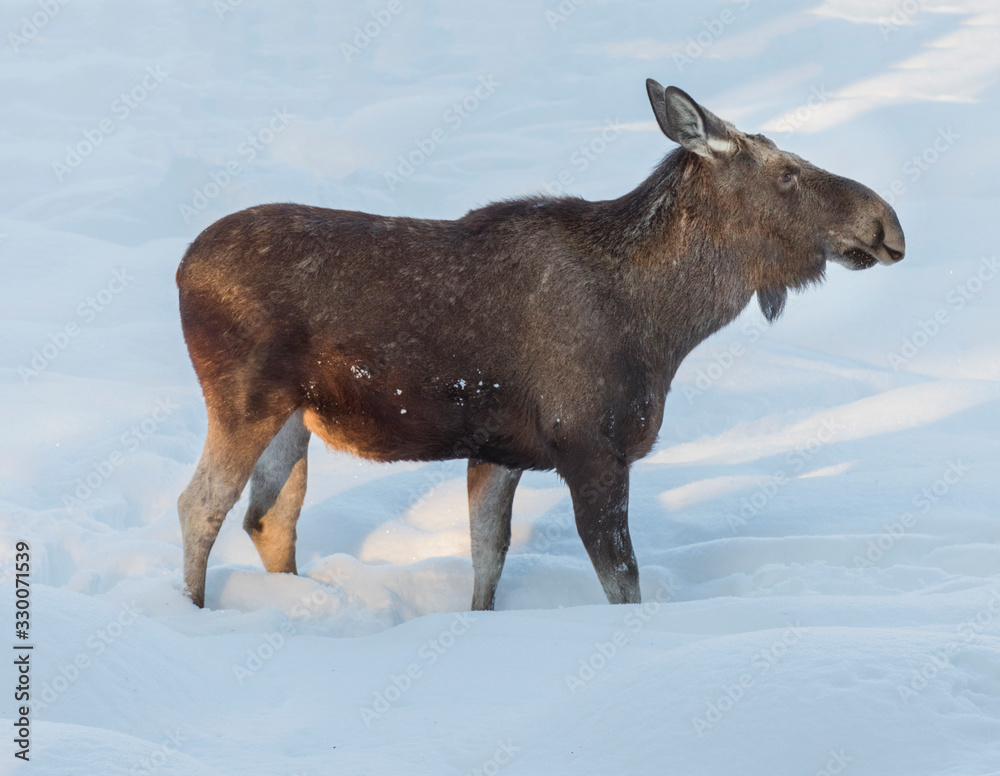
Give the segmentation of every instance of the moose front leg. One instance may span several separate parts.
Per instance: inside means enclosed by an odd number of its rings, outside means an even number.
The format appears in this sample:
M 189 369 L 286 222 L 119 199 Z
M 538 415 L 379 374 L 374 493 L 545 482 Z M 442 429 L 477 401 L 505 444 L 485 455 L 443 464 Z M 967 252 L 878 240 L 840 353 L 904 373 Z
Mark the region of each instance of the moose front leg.
M 474 590 L 471 610 L 492 610 L 498 583 L 503 567 L 511 536 L 512 501 L 522 471 L 476 460 L 469 460 L 467 478 L 470 515 L 471 539 L 471 550 L 474 575 Z
M 579 471 L 564 475 L 570 488 L 578 532 L 590 557 L 609 602 L 613 604 L 640 602 L 638 570 L 628 528 L 628 506 L 629 472 L 627 464 L 614 458 L 589 463 Z

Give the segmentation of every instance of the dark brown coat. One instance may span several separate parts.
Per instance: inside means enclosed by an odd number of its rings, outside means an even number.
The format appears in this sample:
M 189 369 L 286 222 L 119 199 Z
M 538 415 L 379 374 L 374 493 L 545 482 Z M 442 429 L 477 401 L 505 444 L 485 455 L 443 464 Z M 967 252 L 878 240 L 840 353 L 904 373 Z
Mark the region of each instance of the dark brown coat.
M 824 172 L 759 136 L 747 136 L 703 109 L 682 91 L 647 83 L 654 114 L 666 135 L 680 144 L 640 186 L 617 200 L 534 197 L 490 204 L 452 222 L 396 218 L 288 204 L 258 206 L 224 218 L 205 230 L 189 248 L 177 273 L 183 331 L 209 407 L 209 435 L 199 470 L 178 503 L 184 533 L 186 581 L 193 601 L 203 604 L 206 557 L 222 520 L 252 474 L 251 504 L 245 523 L 269 571 L 294 571 L 294 528 L 305 490 L 305 457 L 310 431 L 335 448 L 380 461 L 468 458 L 475 577 L 474 608 L 491 608 L 510 537 L 510 503 L 522 469 L 556 470 L 570 487 L 579 531 L 611 603 L 639 601 L 638 574 L 627 525 L 628 466 L 651 450 L 660 426 L 665 398 L 679 363 L 697 344 L 735 318 L 755 293 L 767 318 L 779 315 L 788 291 L 820 281 L 828 259 L 858 269 L 903 258 L 903 235 L 892 208 L 864 185 Z

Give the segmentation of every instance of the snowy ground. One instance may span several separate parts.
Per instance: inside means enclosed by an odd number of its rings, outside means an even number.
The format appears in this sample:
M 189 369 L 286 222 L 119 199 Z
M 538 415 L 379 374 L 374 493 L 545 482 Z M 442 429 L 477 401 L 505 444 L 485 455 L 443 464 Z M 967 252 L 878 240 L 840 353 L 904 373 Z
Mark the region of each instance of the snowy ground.
M 19 768 L 10 734 L 18 712 L 10 689 L 2 691 L 0 773 L 63 774 L 781 774 L 1000 774 L 1000 278 L 1000 162 L 997 147 L 1000 5 L 996 0 L 819 0 L 819 5 L 752 2 L 315 2 L 9 0 L 0 14 L 0 71 L 6 108 L 0 134 L 5 186 L 0 191 L 0 567 L 4 573 L 2 642 L 13 643 L 15 542 L 29 542 L 32 562 L 32 762 Z M 632 188 L 671 146 L 654 125 L 643 85 L 647 76 L 681 86 L 716 112 L 892 199 L 907 235 L 907 257 L 900 266 L 852 274 L 834 266 L 824 287 L 791 299 L 783 319 L 769 328 L 755 309 L 698 349 L 679 371 L 656 450 L 635 467 L 630 513 L 646 604 L 608 607 L 572 523 L 568 493 L 554 475 L 526 474 L 515 499 L 514 540 L 493 614 L 466 615 L 472 584 L 463 465 L 371 465 L 315 447 L 299 534 L 299 578 L 264 574 L 236 507 L 212 554 L 205 611 L 183 598 L 176 498 L 192 473 L 205 433 L 205 412 L 179 329 L 173 273 L 187 242 L 219 216 L 261 201 L 293 201 L 389 214 L 453 217 L 489 200 L 545 190 L 606 199 Z M 17 681 L 8 658 L 1 685 Z

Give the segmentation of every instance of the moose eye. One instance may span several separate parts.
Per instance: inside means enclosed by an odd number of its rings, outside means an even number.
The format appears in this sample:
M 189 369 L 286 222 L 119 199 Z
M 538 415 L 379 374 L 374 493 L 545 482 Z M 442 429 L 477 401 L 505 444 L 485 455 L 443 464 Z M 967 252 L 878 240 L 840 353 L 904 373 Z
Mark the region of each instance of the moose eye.
M 796 187 L 797 179 L 797 173 L 792 170 L 785 170 L 779 177 L 779 185 L 782 190 L 790 190 Z

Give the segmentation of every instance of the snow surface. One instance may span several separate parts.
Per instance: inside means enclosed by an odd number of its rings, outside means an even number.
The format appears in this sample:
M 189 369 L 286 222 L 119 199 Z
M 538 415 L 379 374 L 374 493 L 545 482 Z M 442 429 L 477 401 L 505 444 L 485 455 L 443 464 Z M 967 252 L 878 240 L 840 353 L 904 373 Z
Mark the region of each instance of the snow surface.
M 0 342 L 0 562 L 3 572 L 3 640 L 13 639 L 13 544 L 29 541 L 32 554 L 33 715 L 31 764 L 13 760 L 11 690 L 2 690 L 0 773 L 79 774 L 891 774 L 1000 774 L 1000 312 L 997 120 L 1000 5 L 994 0 L 822 0 L 817 4 L 738 2 L 316 2 L 9 0 L 0 15 L 0 68 L 6 108 L 0 134 L 5 186 L 0 189 L 3 333 Z M 907 235 L 907 257 L 900 266 L 853 273 L 832 266 L 826 286 L 792 298 L 782 319 L 768 328 L 756 308 L 700 347 L 679 370 L 656 450 L 633 469 L 631 515 L 645 605 L 609 607 L 573 527 L 568 492 L 553 474 L 525 474 L 516 497 L 512 547 L 493 614 L 467 614 L 472 582 L 462 463 L 372 465 L 314 447 L 298 545 L 299 577 L 265 574 L 235 508 L 212 553 L 205 611 L 183 598 L 176 498 L 191 475 L 205 435 L 205 411 L 179 328 L 173 272 L 188 241 L 219 216 L 262 201 L 293 201 L 381 213 L 450 218 L 494 199 L 544 191 L 612 198 L 635 186 L 672 145 L 655 128 L 642 83 L 649 76 L 681 86 L 717 113 L 893 200 Z M 67 152 L 89 136 L 101 142 L 75 160 Z M 12 688 L 16 674 L 6 659 L 1 686 Z

